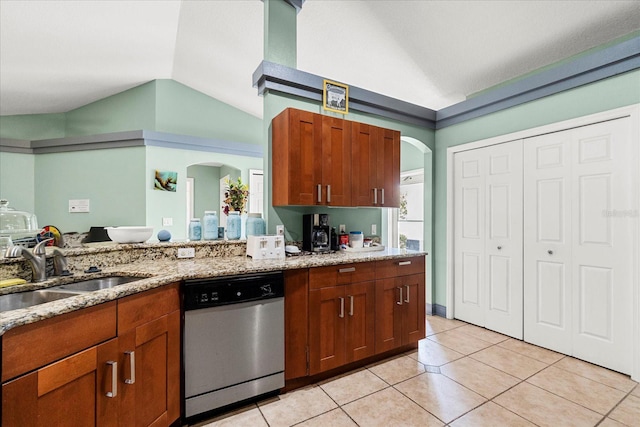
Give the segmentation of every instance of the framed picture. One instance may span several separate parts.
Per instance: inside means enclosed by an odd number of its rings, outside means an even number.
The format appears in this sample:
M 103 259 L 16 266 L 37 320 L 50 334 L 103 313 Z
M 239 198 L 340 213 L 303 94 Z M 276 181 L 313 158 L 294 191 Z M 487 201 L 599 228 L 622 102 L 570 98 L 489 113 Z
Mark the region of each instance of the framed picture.
M 348 113 L 348 95 L 349 89 L 347 85 L 342 84 L 325 79 L 323 83 L 323 109 L 339 113 L 346 114 Z
M 177 172 L 169 171 L 165 171 L 155 170 L 154 189 L 163 191 L 176 192 L 177 182 Z

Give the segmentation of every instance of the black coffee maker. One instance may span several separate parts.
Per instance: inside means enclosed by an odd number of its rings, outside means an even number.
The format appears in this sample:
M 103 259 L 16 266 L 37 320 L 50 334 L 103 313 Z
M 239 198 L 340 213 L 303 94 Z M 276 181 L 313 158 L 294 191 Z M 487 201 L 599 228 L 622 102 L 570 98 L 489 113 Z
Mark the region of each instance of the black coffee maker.
M 306 251 L 317 252 L 326 252 L 331 250 L 331 229 L 329 223 L 329 214 L 303 214 L 303 245 L 302 249 Z

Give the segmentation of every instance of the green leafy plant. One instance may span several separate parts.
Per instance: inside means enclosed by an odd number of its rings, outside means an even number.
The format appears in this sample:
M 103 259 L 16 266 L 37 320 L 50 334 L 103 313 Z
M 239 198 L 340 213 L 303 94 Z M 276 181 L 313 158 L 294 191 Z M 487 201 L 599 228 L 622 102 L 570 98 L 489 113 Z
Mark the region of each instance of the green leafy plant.
M 247 199 L 249 193 L 247 185 L 242 183 L 241 179 L 239 176 L 236 182 L 228 179 L 225 182 L 227 187 L 225 193 L 225 198 L 223 202 L 222 209 L 225 215 L 228 215 L 230 211 L 237 211 L 241 214 L 245 212 L 245 207 Z
M 400 202 L 399 213 L 399 218 L 403 220 L 407 217 L 408 213 L 407 206 L 407 194 L 403 192 L 400 196 Z
M 408 239 L 406 235 L 402 234 L 400 234 L 399 237 L 399 245 L 401 249 L 406 249 Z

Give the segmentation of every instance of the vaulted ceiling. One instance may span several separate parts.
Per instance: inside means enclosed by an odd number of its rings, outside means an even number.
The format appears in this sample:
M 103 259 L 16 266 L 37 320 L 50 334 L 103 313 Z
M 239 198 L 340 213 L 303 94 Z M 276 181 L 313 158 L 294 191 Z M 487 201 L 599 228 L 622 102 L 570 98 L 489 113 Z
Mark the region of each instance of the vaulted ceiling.
M 640 29 L 640 2 L 636 0 L 523 1 L 337 0 L 306 0 L 298 16 L 298 69 L 437 110 L 461 101 L 473 94 L 602 44 Z M 259 0 L 142 0 L 42 1 L 0 0 L 0 115 L 64 112 L 154 79 L 173 79 L 258 117 L 262 117 L 262 100 L 252 86 L 252 74 L 263 58 L 263 3 Z

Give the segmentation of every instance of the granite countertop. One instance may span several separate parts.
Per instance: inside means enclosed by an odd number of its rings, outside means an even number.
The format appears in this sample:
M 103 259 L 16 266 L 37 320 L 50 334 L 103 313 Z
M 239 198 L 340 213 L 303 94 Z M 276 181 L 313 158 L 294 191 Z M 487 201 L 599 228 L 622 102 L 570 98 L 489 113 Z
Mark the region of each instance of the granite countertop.
M 70 277 L 58 277 L 39 283 L 29 283 L 12 287 L 10 291 L 4 289 L 2 293 L 12 293 L 45 288 L 86 279 L 117 275 L 134 276 L 142 279 L 107 289 L 100 290 L 22 309 L 0 312 L 0 335 L 10 329 L 109 301 L 186 279 L 203 278 L 270 271 L 285 270 L 373 261 L 411 256 L 423 256 L 427 253 L 397 249 L 386 249 L 382 251 L 371 252 L 351 253 L 340 252 L 332 254 L 296 256 L 273 260 L 253 260 L 249 257 L 237 256 L 185 259 L 166 258 L 148 259 L 102 268 L 101 273 L 76 273 Z

